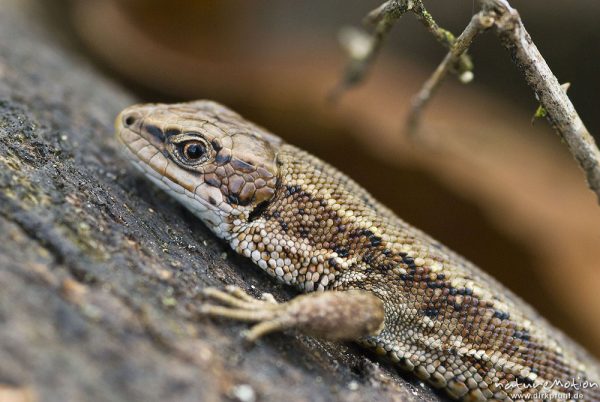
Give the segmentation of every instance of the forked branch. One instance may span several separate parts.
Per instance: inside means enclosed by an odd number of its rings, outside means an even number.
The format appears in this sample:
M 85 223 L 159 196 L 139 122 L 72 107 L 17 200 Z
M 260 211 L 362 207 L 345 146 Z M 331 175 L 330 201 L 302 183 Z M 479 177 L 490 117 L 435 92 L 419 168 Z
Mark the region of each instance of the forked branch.
M 412 107 L 407 120 L 407 128 L 410 135 L 416 133 L 422 111 L 449 72 L 457 73 L 462 82 L 469 82 L 472 78 L 472 64 L 467 52 L 475 37 L 483 31 L 492 28 L 502 44 L 510 53 L 519 70 L 544 110 L 548 120 L 568 146 L 570 151 L 586 174 L 588 185 L 600 201 L 600 152 L 593 138 L 589 133 L 570 100 L 528 34 L 517 11 L 509 4 L 508 0 L 479 0 L 481 10 L 472 19 L 460 36 L 456 39 L 447 31 L 439 27 L 425 8 L 421 0 L 389 0 L 367 15 L 367 20 L 375 23 L 375 31 L 366 52 L 354 54 L 342 82 L 336 90 L 337 94 L 363 80 L 368 68 L 373 62 L 382 42 L 396 21 L 410 10 L 425 25 L 435 38 L 449 48 L 449 52 L 412 101 Z M 352 49 L 352 43 L 348 43 L 347 48 Z

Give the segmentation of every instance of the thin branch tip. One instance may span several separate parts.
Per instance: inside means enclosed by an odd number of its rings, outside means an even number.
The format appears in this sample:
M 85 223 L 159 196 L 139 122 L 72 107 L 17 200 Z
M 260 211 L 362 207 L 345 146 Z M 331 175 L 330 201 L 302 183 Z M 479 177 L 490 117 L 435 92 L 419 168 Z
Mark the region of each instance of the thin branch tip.
M 388 0 L 370 12 L 365 18 L 366 23 L 374 25 L 370 45 L 359 50 L 349 51 L 350 59 L 341 83 L 332 92 L 336 98 L 349 88 L 363 81 L 369 66 L 374 62 L 382 43 L 397 20 L 410 10 L 436 40 L 448 49 L 448 53 L 417 94 L 413 97 L 406 124 L 408 131 L 413 137 L 417 130 L 422 112 L 448 73 L 454 73 L 463 84 L 473 81 L 473 63 L 467 52 L 476 36 L 480 33 L 492 28 L 502 44 L 511 54 L 512 58 L 529 86 L 533 91 L 540 103 L 539 114 L 546 118 L 565 142 L 581 168 L 585 173 L 588 185 L 596 194 L 600 203 L 600 152 L 593 138 L 586 128 L 566 93 L 550 69 L 526 30 L 517 10 L 512 7 L 508 0 L 478 0 L 481 10 L 474 15 L 465 29 L 457 39 L 451 32 L 439 26 L 425 7 L 422 0 Z

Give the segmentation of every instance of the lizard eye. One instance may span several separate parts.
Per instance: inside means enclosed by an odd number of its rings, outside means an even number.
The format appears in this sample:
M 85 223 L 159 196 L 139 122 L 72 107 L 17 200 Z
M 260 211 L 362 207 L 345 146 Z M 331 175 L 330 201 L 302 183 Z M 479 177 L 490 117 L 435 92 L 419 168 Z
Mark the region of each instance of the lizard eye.
M 195 133 L 186 133 L 170 137 L 167 143 L 167 148 L 173 159 L 179 163 L 190 167 L 194 167 L 200 165 L 205 162 L 210 158 L 210 150 L 207 141 Z
M 200 160 L 206 153 L 206 149 L 203 143 L 195 140 L 190 140 L 192 141 L 187 141 L 180 145 L 181 155 L 186 159 L 193 162 Z

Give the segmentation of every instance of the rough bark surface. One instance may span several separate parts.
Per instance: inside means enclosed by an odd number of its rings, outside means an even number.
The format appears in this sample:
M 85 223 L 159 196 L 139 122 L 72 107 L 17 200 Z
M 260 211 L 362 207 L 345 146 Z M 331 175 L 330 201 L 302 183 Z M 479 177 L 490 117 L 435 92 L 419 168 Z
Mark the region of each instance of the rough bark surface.
M 245 325 L 199 318 L 196 312 L 201 288 L 237 284 L 256 295 L 268 290 L 282 301 L 294 293 L 275 284 L 247 261 L 237 257 L 207 231 L 196 219 L 138 175 L 119 155 L 111 124 L 120 109 L 136 100 L 73 54 L 61 48 L 36 22 L 16 7 L 4 4 L 0 15 L 0 401 L 176 401 L 251 400 L 324 401 L 336 400 L 405 401 L 439 400 L 440 396 L 352 345 L 328 343 L 290 333 L 270 335 L 251 348 L 242 345 L 240 335 Z

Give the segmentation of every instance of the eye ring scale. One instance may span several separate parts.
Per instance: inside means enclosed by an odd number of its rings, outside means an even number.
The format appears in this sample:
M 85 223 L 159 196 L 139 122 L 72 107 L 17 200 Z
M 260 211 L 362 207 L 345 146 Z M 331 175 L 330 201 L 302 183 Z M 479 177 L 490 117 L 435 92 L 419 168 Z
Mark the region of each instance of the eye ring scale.
M 186 166 L 193 167 L 200 165 L 208 161 L 212 153 L 209 143 L 198 133 L 185 133 L 168 138 L 167 149 L 171 157 L 178 163 Z

